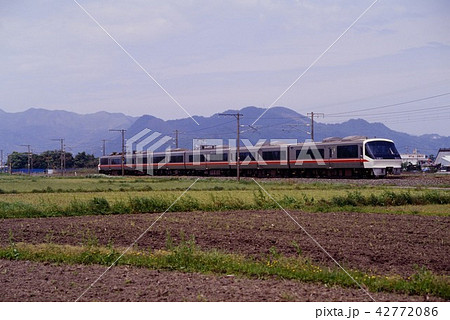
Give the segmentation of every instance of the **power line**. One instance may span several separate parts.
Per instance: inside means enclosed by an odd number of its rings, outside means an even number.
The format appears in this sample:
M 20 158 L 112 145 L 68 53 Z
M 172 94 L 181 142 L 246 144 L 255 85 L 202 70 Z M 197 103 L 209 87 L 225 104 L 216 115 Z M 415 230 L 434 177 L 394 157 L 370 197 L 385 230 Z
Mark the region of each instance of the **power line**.
M 399 119 L 391 119 L 394 121 L 386 120 L 387 123 L 396 124 L 406 123 L 417 122 L 421 122 L 431 120 L 446 120 L 450 119 L 450 114 L 448 117 L 436 116 L 432 117 L 428 117 L 422 118 L 424 117 L 419 118 L 407 119 L 403 120 Z
M 439 119 L 444 117 L 448 115 L 450 115 L 447 110 L 447 112 L 439 112 L 422 113 L 424 112 L 419 113 L 393 114 L 388 116 L 386 115 L 372 115 L 368 116 L 362 115 L 354 116 L 364 119 L 368 121 L 378 121 L 389 122 L 393 120 L 400 120 L 417 119 L 421 119 L 430 118 L 430 117 Z
M 364 111 L 375 110 L 385 108 L 402 105 L 411 103 L 416 102 L 423 101 L 431 99 L 448 95 L 450 95 L 450 91 L 449 93 L 445 93 L 437 95 L 427 97 L 398 103 L 380 106 L 367 108 L 354 110 L 352 111 L 348 111 L 328 114 L 327 116 L 346 114 L 350 114 L 355 112 Z
M 234 122 L 234 120 L 230 120 L 232 121 L 226 121 L 228 122 L 221 123 L 217 125 L 201 128 L 196 130 L 186 131 L 185 134 L 188 133 L 196 132 L 208 129 L 222 126 L 227 124 L 230 123 Z
M 365 116 L 363 117 L 370 116 L 376 116 L 386 114 L 392 115 L 395 114 L 400 114 L 404 115 L 405 114 L 414 113 L 422 111 L 434 110 L 445 109 L 450 108 L 450 105 L 444 105 L 446 106 L 431 107 L 415 109 L 413 109 L 402 111 L 383 112 L 379 113 L 366 114 L 362 114 L 358 115 L 359 114 L 354 114 L 351 116 Z M 335 117 L 348 117 L 348 115 L 328 115 L 326 116 Z

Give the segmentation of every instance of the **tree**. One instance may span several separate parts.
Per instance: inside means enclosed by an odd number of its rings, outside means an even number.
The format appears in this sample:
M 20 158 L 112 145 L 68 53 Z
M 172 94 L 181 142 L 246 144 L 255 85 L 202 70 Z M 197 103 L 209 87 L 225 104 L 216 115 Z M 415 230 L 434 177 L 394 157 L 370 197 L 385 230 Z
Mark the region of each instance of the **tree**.
M 73 162 L 74 162 L 74 167 L 77 168 L 94 168 L 97 166 L 98 162 L 98 158 L 97 158 L 92 154 L 86 154 L 85 152 L 81 152 L 76 155 Z
M 73 168 L 74 166 L 74 158 L 72 154 L 68 152 L 65 152 L 65 168 Z
M 60 150 L 48 150 L 38 154 L 32 154 L 32 167 L 38 169 L 61 169 L 61 154 Z M 85 152 L 78 153 L 74 158 L 72 154 L 68 152 L 65 152 L 65 168 L 93 168 L 97 166 L 99 160 L 94 155 L 88 154 Z M 8 156 L 8 164 L 11 164 L 12 169 L 28 168 L 28 154 L 25 153 L 14 152 Z
M 43 152 L 39 155 L 33 155 L 33 167 L 43 169 L 61 169 L 61 151 L 57 150 L 48 150 Z M 73 167 L 73 157 L 71 153 L 65 152 L 65 168 L 69 168 Z
M 28 154 L 26 153 L 20 153 L 15 151 L 9 155 L 8 158 L 8 164 L 10 164 L 12 169 L 16 169 L 27 168 L 28 166 Z

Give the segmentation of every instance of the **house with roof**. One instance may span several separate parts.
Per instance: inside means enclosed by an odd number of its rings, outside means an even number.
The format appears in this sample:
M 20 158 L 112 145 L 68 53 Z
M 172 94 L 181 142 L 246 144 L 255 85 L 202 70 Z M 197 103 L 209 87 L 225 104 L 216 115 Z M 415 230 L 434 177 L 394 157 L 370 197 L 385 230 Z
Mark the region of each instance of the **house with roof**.
M 439 150 L 434 163 L 435 166 L 440 168 L 441 171 L 449 171 L 450 173 L 450 148 L 441 148 Z

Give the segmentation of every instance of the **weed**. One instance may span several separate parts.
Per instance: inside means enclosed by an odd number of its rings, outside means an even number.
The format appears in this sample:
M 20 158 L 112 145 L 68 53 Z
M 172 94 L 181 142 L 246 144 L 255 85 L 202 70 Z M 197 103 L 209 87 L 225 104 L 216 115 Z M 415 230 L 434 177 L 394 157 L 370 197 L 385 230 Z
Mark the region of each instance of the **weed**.
M 166 230 L 166 237 L 165 246 L 167 250 L 173 250 L 174 246 L 174 242 L 169 230 Z
M 91 213 L 93 213 L 91 212 L 103 214 L 110 213 L 110 207 L 109 203 L 105 198 L 101 197 L 94 197 L 93 199 L 89 200 L 87 206 L 87 210 Z
M 122 265 L 130 265 L 155 269 L 164 269 L 194 272 L 238 275 L 253 278 L 265 279 L 274 277 L 304 281 L 316 282 L 332 286 L 336 285 L 356 288 L 355 282 L 344 272 L 338 268 L 324 268 L 302 258 L 286 257 L 280 254 L 274 249 L 270 249 L 271 255 L 277 259 L 266 262 L 244 257 L 239 255 L 222 253 L 216 250 L 208 251 L 201 251 L 195 244 L 195 239 L 183 241 L 177 246 L 172 246 L 166 251 L 147 253 L 133 250 L 125 254 L 116 263 Z M 59 263 L 72 263 L 110 265 L 119 257 L 117 252 L 110 248 L 92 247 L 72 247 L 53 245 L 17 245 L 12 241 L 8 247 L 0 248 L 0 258 L 17 260 L 44 261 Z M 374 292 L 392 292 L 419 295 L 432 295 L 446 299 L 450 299 L 450 288 L 448 277 L 437 275 L 424 268 L 418 268 L 416 272 L 409 277 L 373 275 L 356 270 L 348 270 L 351 276 L 362 285 Z
M 9 242 L 9 247 L 6 249 L 5 254 L 5 258 L 12 260 L 17 260 L 20 258 L 20 254 L 16 246 L 16 243 L 15 243 L 12 230 L 9 230 L 9 234 L 8 238 Z
M 302 256 L 303 252 L 298 243 L 297 243 L 294 239 L 291 243 L 295 249 L 297 253 L 297 254 L 299 257 Z
M 392 206 L 415 205 L 438 204 L 450 204 L 450 193 L 438 192 L 434 190 L 412 195 L 409 191 L 405 192 L 397 192 L 386 190 L 379 195 L 371 194 L 367 196 L 363 196 L 359 191 L 347 192 L 346 196 L 335 196 L 331 198 L 330 204 L 338 206 L 363 206 L 367 205 L 378 206 Z
M 125 201 L 121 200 L 115 202 L 111 205 L 110 212 L 114 214 L 124 214 L 132 212 L 131 209 L 131 208 Z
M 95 234 L 94 232 L 93 232 L 89 229 L 88 229 L 84 232 L 83 239 L 83 245 L 89 248 L 96 247 L 100 246 L 99 245 L 99 241 L 98 238 Z
M 256 206 L 256 208 L 263 209 L 269 209 L 274 207 L 274 202 L 268 197 L 266 195 L 261 189 L 259 189 L 253 193 L 254 202 Z

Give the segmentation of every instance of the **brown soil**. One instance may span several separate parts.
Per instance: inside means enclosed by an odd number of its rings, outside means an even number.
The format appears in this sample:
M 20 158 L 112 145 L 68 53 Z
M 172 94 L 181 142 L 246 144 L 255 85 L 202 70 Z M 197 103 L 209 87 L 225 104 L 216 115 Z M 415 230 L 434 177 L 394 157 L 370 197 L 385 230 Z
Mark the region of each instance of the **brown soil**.
M 82 301 L 371 301 L 369 297 L 361 290 L 326 286 L 295 281 L 246 279 L 233 276 L 219 276 L 151 270 L 141 268 L 119 267 L 114 267 L 79 300 Z M 99 266 L 65 265 L 57 265 L 24 261 L 12 261 L 0 260 L 0 301 L 75 301 L 96 278 L 105 271 L 105 267 Z M 411 296 L 388 293 L 370 293 L 376 301 L 442 301 L 434 297 Z
M 449 219 L 445 217 L 349 213 L 314 213 L 292 212 L 291 214 L 308 233 L 317 240 L 330 255 L 345 267 L 374 272 L 378 274 L 399 274 L 406 277 L 416 271 L 418 266 L 427 268 L 439 274 L 450 275 Z M 235 211 L 237 212 L 197 213 L 168 213 L 152 227 L 150 231 L 137 243 L 141 249 L 159 249 L 165 247 L 168 232 L 177 244 L 182 234 L 188 239 L 193 236 L 198 246 L 203 249 L 215 248 L 227 252 L 239 253 L 261 258 L 266 257 L 271 247 L 275 247 L 278 252 L 288 255 L 298 254 L 293 242 L 297 243 L 303 255 L 322 265 L 335 266 L 330 258 L 282 211 Z M 68 244 L 79 245 L 98 240 L 100 245 L 129 246 L 146 229 L 153 223 L 160 214 L 139 214 L 135 215 L 68 217 L 37 219 L 6 219 L 0 223 L 0 243 L 6 246 L 9 242 L 9 233 L 11 230 L 15 242 Z

